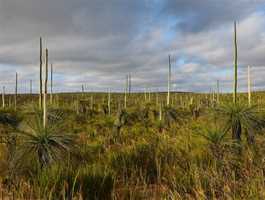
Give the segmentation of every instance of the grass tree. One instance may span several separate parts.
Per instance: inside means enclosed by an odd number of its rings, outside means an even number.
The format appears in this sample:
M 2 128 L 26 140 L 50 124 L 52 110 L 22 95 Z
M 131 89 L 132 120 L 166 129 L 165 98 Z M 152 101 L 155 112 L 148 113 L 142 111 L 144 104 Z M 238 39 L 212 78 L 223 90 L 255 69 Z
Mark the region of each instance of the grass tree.
M 180 123 L 184 120 L 185 116 L 185 114 L 181 112 L 180 112 L 177 110 L 175 108 L 166 106 L 167 107 L 164 107 L 161 114 L 163 114 L 163 121 L 168 128 L 169 128 L 175 123 Z
M 247 135 L 248 142 L 253 143 L 254 141 L 254 131 L 258 129 L 261 129 L 264 125 L 264 121 L 261 117 L 262 112 L 258 110 L 257 107 L 253 106 L 249 106 L 241 103 L 242 102 L 237 102 L 237 41 L 236 22 L 234 22 L 234 84 L 233 99 L 233 103 L 223 104 L 225 105 L 218 106 L 215 110 L 217 114 L 225 123 L 224 122 L 225 127 L 225 131 L 227 131 L 231 130 L 232 134 L 232 138 L 238 141 L 242 140 L 241 139 L 242 132 L 244 129 Z
M 120 133 L 123 126 L 124 126 L 130 121 L 130 117 L 128 112 L 124 109 L 118 111 L 117 116 L 114 122 L 113 130 L 114 132 L 114 136 L 115 138 L 120 137 Z
M 223 122 L 224 120 L 224 128 L 225 132 L 231 130 L 233 139 L 240 141 L 242 137 L 242 133 L 244 129 L 247 136 L 247 140 L 251 143 L 255 142 L 254 141 L 254 132 L 263 128 L 265 124 L 265 122 L 263 118 L 262 117 L 263 113 L 255 106 L 253 106 L 249 107 L 249 106 L 241 103 L 233 104 L 235 103 L 225 104 L 215 108 L 217 115 Z
M 72 134 L 62 133 L 63 127 L 64 126 L 62 116 L 58 115 L 54 117 L 56 114 L 53 115 L 53 117 L 49 117 L 49 122 L 44 128 L 41 114 L 36 109 L 34 119 L 28 122 L 28 127 L 26 131 L 20 130 L 21 143 L 18 147 L 18 153 L 16 159 L 19 165 L 23 164 L 27 159 L 33 160 L 38 162 L 41 168 L 48 166 L 53 162 L 55 162 L 65 158 L 65 154 L 70 151 L 73 146 L 74 148 L 74 138 Z
M 230 139 L 226 137 L 226 133 L 222 130 L 217 128 L 213 128 L 205 127 L 207 128 L 195 129 L 196 131 L 193 133 L 197 134 L 203 138 L 207 141 L 207 145 L 211 153 L 216 159 L 220 160 L 222 159 L 227 148 L 228 147 L 232 145 L 233 143 Z
M 229 103 L 218 107 L 214 110 L 217 112 L 218 116 L 222 118 L 225 122 L 225 131 L 227 131 L 231 130 L 232 134 L 232 138 L 240 142 L 242 134 L 242 132 L 244 129 L 247 135 L 247 139 L 249 143 L 253 143 L 254 141 L 254 132 L 264 127 L 265 123 L 261 116 L 263 114 L 262 111 L 258 110 L 256 106 L 250 106 L 237 101 L 237 39 L 236 26 L 236 22 L 234 22 L 234 47 L 235 51 L 234 66 L 234 84 L 233 103 Z

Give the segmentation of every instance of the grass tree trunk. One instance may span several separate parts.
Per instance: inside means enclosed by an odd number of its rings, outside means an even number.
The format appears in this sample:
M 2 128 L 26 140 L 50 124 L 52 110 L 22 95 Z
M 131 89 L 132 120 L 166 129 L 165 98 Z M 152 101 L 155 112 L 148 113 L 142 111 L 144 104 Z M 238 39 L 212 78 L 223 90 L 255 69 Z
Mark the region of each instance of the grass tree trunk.
M 45 75 L 44 93 L 43 96 L 43 125 L 45 129 L 47 125 L 47 90 L 48 86 L 47 88 L 48 84 L 48 49 L 46 49 L 46 55 L 45 53 L 46 57 L 45 62 L 46 62 Z
M 17 108 L 17 98 L 18 84 L 18 74 L 16 73 L 15 87 L 15 93 L 14 102 L 15 106 L 14 104 L 15 107 L 15 111 Z
M 169 60 L 169 64 L 168 73 L 168 84 L 167 99 L 167 106 L 169 106 L 170 102 L 170 97 L 171 83 L 171 59 L 169 54 L 169 58 L 168 56 Z
M 39 108 L 42 109 L 43 105 L 43 101 L 42 92 L 43 94 L 42 89 L 42 60 L 43 62 L 42 55 L 42 39 L 40 36 L 40 72 L 39 77 L 40 75 L 39 90 L 40 90 L 39 93 Z
M 250 107 L 251 105 L 251 83 L 250 70 L 250 66 L 248 66 L 248 103 Z
M 3 86 L 2 91 L 2 107 L 5 108 L 5 86 Z
M 232 139 L 239 141 L 241 140 L 242 127 L 240 122 L 236 123 L 232 126 Z
M 233 101 L 236 105 L 237 101 L 237 73 L 238 69 L 237 56 L 238 52 L 237 51 L 237 35 L 236 22 L 234 22 L 234 86 Z

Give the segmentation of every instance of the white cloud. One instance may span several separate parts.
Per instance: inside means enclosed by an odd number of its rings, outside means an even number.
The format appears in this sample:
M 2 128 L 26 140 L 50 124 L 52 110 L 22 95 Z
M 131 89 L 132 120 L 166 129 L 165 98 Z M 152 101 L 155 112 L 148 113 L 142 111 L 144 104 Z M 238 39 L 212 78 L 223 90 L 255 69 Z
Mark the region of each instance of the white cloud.
M 167 78 L 168 54 L 181 61 L 173 66 L 173 81 L 177 89 L 193 91 L 207 91 L 215 84 L 217 79 L 221 80 L 224 91 L 230 90 L 232 81 L 233 55 L 233 21 L 235 17 L 239 19 L 238 32 L 240 83 L 244 90 L 244 68 L 249 65 L 260 66 L 264 66 L 265 60 L 265 20 L 264 13 L 255 8 L 263 2 L 252 2 L 245 0 L 233 2 L 226 0 L 220 5 L 211 0 L 199 1 L 184 0 L 148 1 L 137 0 L 133 1 L 116 0 L 112 1 L 88 1 L 78 0 L 74 1 L 62 0 L 12 0 L 0 1 L 0 74 L 2 74 L 0 85 L 7 85 L 7 90 L 13 91 L 13 75 L 17 70 L 21 82 L 25 85 L 32 79 L 35 84 L 37 92 L 39 56 L 39 36 L 42 35 L 44 40 L 44 47 L 49 47 L 50 61 L 54 63 L 55 77 L 55 85 L 58 90 L 80 90 L 82 84 L 86 84 L 88 88 L 103 89 L 111 87 L 117 89 L 123 89 L 126 74 L 132 73 L 134 88 L 143 88 L 147 86 L 155 88 L 166 88 Z M 255 82 L 260 87 L 265 83 L 262 78 L 263 72 L 255 74 Z M 192 9 L 195 5 L 197 10 Z

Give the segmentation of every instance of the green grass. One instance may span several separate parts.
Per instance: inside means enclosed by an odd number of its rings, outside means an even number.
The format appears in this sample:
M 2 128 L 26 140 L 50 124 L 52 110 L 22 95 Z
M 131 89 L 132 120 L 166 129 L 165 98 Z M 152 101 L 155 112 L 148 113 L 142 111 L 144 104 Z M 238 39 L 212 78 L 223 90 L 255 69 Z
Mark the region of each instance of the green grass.
M 80 197 L 84 199 L 254 199 L 265 199 L 265 193 L 264 160 L 265 156 L 264 119 L 265 93 L 257 92 L 252 94 L 252 103 L 255 107 L 247 108 L 247 94 L 239 93 L 237 106 L 232 105 L 233 99 L 232 94 L 220 94 L 220 106 L 209 94 L 171 93 L 171 106 L 166 107 L 166 93 L 158 93 L 158 103 L 155 94 L 151 94 L 151 100 L 145 102 L 144 94 L 132 94 L 127 96 L 127 107 L 125 111 L 123 105 L 124 98 L 123 94 L 111 94 L 111 115 L 108 114 L 107 103 L 107 93 L 93 93 L 93 106 L 90 105 L 90 93 L 84 94 L 54 94 L 54 101 L 52 105 L 48 105 L 48 129 L 43 129 L 39 111 L 33 108 L 38 105 L 38 96 L 18 95 L 17 104 L 17 111 L 13 111 L 13 102 L 4 109 L 0 109 L 0 174 L 1 188 L 5 194 L 14 192 L 17 198 L 28 199 L 30 194 L 32 199 L 76 199 Z M 236 132 L 234 126 L 238 127 L 240 122 L 240 140 L 234 136 Z M 159 119 L 160 103 L 162 104 L 162 120 Z M 255 142 L 250 142 L 250 132 L 252 137 Z M 17 158 L 23 153 L 23 160 Z

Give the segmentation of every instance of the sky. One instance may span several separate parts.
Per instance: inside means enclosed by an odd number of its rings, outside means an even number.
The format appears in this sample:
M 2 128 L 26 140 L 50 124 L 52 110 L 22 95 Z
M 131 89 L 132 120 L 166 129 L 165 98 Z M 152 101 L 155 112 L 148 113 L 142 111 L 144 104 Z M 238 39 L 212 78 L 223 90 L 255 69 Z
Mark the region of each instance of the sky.
M 239 90 L 246 91 L 247 79 L 247 65 L 251 66 L 252 85 L 254 90 L 265 90 L 265 0 L 112 0 L 0 0 L 0 87 L 5 86 L 7 92 L 14 92 L 15 82 L 15 73 L 18 72 L 19 84 L 18 89 L 20 93 L 29 92 L 30 80 L 33 80 L 33 91 L 38 93 L 39 81 L 39 37 L 43 37 L 43 47 L 49 49 L 49 62 L 53 63 L 54 73 L 54 91 L 68 92 L 76 92 L 81 91 L 81 85 L 85 86 L 86 91 L 124 91 L 127 73 L 132 75 L 132 91 L 143 91 L 145 87 L 153 91 L 167 89 L 168 55 L 172 57 L 172 89 L 177 91 L 208 92 L 216 88 L 216 81 L 220 81 L 221 92 L 232 92 L 233 84 L 233 22 L 237 21 L 238 40 Z

